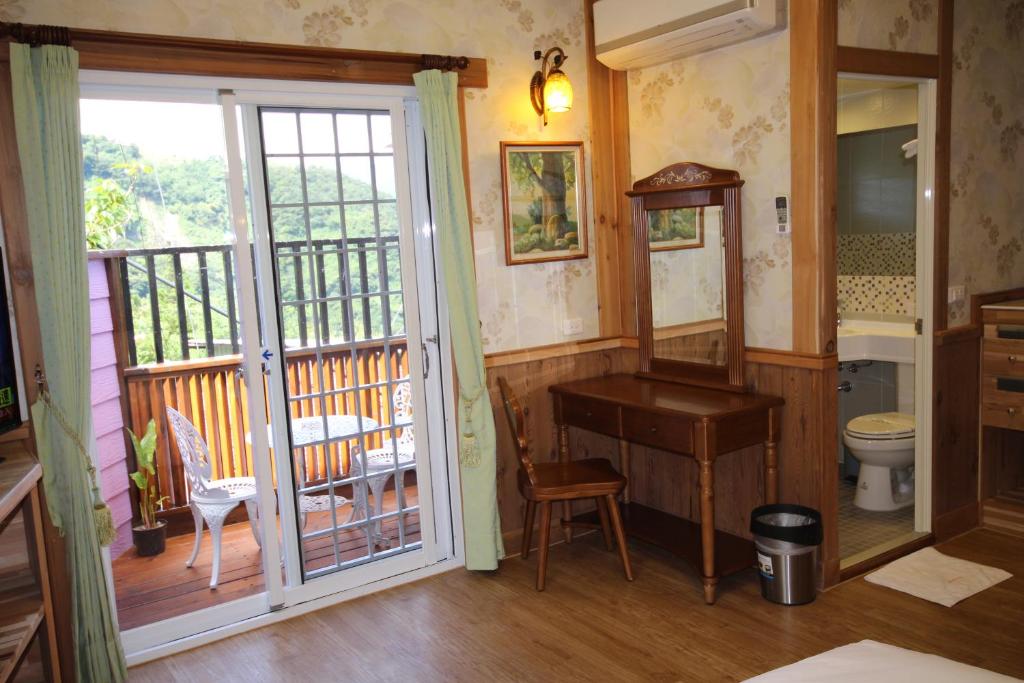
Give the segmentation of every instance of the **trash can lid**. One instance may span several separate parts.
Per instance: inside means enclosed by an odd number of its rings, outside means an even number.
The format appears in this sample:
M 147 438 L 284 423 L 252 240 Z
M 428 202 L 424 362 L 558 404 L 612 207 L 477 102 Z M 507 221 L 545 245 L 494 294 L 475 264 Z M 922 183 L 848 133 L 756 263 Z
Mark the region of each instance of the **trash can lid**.
M 823 532 L 820 512 L 812 508 L 793 504 L 771 504 L 756 508 L 752 511 L 750 529 L 753 534 L 767 538 L 796 544 L 812 546 L 820 545 L 823 539 Z

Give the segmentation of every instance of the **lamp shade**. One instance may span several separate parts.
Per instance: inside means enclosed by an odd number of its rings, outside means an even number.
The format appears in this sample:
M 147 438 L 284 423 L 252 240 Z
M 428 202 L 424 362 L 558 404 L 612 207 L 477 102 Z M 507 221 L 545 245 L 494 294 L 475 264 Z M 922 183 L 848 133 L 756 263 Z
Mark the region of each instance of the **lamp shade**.
M 553 69 L 548 75 L 544 84 L 543 97 L 545 109 L 550 112 L 566 112 L 571 109 L 573 101 L 573 89 L 567 76 L 561 70 Z

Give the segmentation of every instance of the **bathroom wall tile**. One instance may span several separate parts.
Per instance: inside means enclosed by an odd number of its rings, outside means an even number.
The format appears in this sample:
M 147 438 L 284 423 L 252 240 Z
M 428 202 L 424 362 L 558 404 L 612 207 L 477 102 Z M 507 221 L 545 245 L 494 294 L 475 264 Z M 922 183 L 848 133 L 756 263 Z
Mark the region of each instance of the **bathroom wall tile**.
M 874 233 L 872 234 L 839 234 L 838 239 L 838 274 L 859 276 L 874 275 L 901 276 L 914 276 L 916 272 L 916 235 L 912 233 Z
M 852 313 L 865 314 L 891 314 L 913 316 L 915 312 L 916 298 L 915 278 L 911 276 L 878 276 L 840 275 L 837 279 L 837 291 L 840 308 L 844 314 Z

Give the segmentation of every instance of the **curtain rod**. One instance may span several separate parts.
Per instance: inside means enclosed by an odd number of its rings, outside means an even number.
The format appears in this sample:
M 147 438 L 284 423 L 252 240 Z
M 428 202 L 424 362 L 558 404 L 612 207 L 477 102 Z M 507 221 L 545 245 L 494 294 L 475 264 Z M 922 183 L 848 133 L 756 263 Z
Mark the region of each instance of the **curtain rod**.
M 8 36 L 16 42 L 28 44 L 33 47 L 49 44 L 50 45 L 71 46 L 71 32 L 69 28 L 65 27 L 42 25 L 32 25 L 16 23 L 8 23 L 0 22 L 0 37 Z
M 357 54 L 367 59 L 391 62 L 418 63 L 422 68 L 448 71 L 469 69 L 470 59 L 464 56 L 364 51 L 354 51 L 332 48 L 296 45 L 274 45 L 200 38 L 178 37 L 121 33 L 86 29 L 72 29 L 67 27 L 0 22 L 0 38 L 10 37 L 14 42 L 27 43 L 34 47 L 46 44 L 70 46 L 77 40 L 93 41 L 102 37 L 113 43 L 120 42 L 143 43 L 147 39 L 154 43 L 201 43 L 210 45 L 242 47 L 246 45 L 263 48 L 278 48 L 284 50 L 323 54 Z

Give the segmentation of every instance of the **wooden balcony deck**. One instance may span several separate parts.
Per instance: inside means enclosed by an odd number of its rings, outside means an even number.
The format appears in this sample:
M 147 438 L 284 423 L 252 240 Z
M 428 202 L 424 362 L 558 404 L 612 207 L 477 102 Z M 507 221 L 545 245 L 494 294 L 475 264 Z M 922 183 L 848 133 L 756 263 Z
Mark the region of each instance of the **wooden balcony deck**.
M 247 521 L 226 526 L 223 531 L 220 578 L 217 590 L 208 588 L 212 566 L 212 543 L 209 532 L 205 529 L 200 554 L 192 568 L 186 568 L 185 563 L 192 551 L 195 536 L 191 533 L 168 538 L 166 552 L 155 557 L 138 557 L 132 548 L 112 563 L 120 629 L 126 630 L 260 593 L 264 590 L 262 557 Z M 333 563 L 333 551 L 330 536 L 304 541 L 308 567 L 315 568 Z M 366 538 L 357 529 L 339 533 L 343 562 L 367 555 Z M 305 530 L 309 532 L 330 527 L 330 512 L 309 514 Z M 406 515 L 406 544 L 420 540 L 419 513 Z M 382 522 L 382 531 L 397 548 L 399 541 L 397 517 Z M 394 491 L 386 491 L 384 498 L 384 513 L 397 510 Z M 406 506 L 418 505 L 415 486 L 406 486 Z M 345 506 L 338 509 L 340 522 L 347 519 L 351 507 Z

